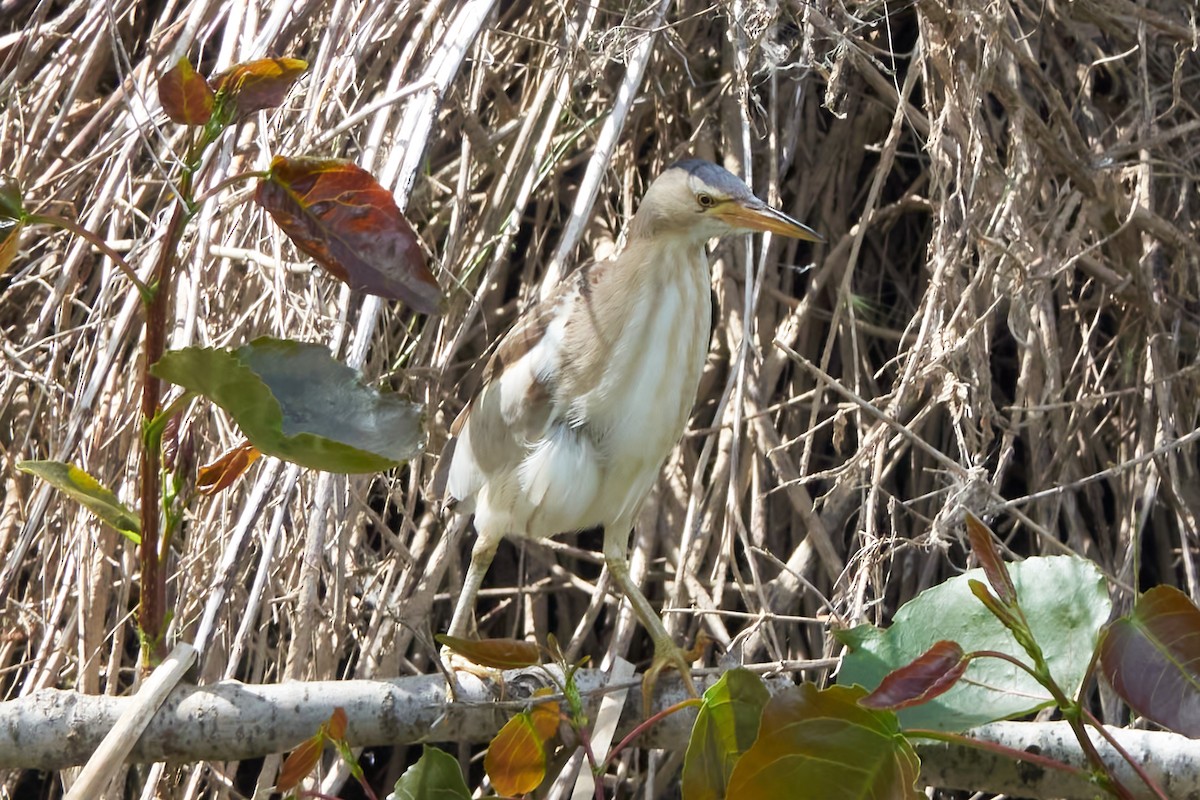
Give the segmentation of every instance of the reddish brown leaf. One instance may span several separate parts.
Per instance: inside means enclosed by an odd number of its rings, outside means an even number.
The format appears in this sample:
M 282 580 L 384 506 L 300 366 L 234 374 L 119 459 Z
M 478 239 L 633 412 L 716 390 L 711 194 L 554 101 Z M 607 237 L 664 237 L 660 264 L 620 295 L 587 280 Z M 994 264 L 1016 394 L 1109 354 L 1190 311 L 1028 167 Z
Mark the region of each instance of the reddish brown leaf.
M 1153 588 L 1138 599 L 1131 614 L 1111 622 L 1103 636 L 1100 646 L 1101 667 L 1106 678 L 1115 691 L 1138 713 L 1169 729 L 1194 738 L 1200 738 L 1200 611 L 1185 594 L 1172 587 L 1160 585 Z
M 276 785 L 276 791 L 283 793 L 289 791 L 300 783 L 318 764 L 326 740 L 321 732 L 313 737 L 307 740 L 290 753 L 282 764 Z
M 158 82 L 159 97 L 163 109 L 171 120 L 177 123 L 189 125 L 202 125 L 208 122 L 212 114 L 214 103 L 214 93 L 206 80 L 196 72 L 186 57 L 181 57 L 174 67 L 161 76 Z
M 302 157 L 292 158 L 277 156 L 272 162 L 270 176 L 259 182 L 255 197 L 300 250 L 315 259 L 325 269 L 352 288 L 390 299 L 400 299 L 416 310 L 428 314 L 438 313 L 443 299 L 440 287 L 427 267 L 417 237 L 391 196 L 369 173 L 348 161 Z
M 480 640 L 463 639 L 446 635 L 437 635 L 437 641 L 462 656 L 479 665 L 496 669 L 517 669 L 540 664 L 540 653 L 537 644 L 520 640 L 503 638 Z
M 905 666 L 895 670 L 888 674 L 873 692 L 859 701 L 861 705 L 871 708 L 896 710 L 923 703 L 948 691 L 964 673 L 969 663 L 961 647 L 955 642 L 943 640 L 936 643 L 923 654 Z
M 348 726 L 348 718 L 344 708 L 339 706 L 335 708 L 329 719 L 325 724 L 325 732 L 330 740 L 344 740 Z
M 261 455 L 260 451 L 248 442 L 244 441 L 220 456 L 217 460 L 200 467 L 197 474 L 197 489 L 202 495 L 212 496 L 231 486 Z
M 308 69 L 308 62 L 293 58 L 268 58 L 238 64 L 212 78 L 212 85 L 219 94 L 223 94 L 224 102 L 233 104 L 234 116 L 242 116 L 256 111 L 279 106 L 296 80 Z
M 980 520 L 968 511 L 966 517 L 966 528 L 971 549 L 978 559 L 988 581 L 1000 601 L 1005 605 L 1012 606 L 1016 600 L 1016 590 L 990 529 Z
M 522 795 L 532 791 L 540 785 L 545 776 L 546 758 L 545 740 L 534 721 L 534 712 L 522 712 L 509 720 L 490 744 L 484 760 L 485 769 L 497 793 L 504 796 Z M 557 726 L 557 703 L 554 710 L 555 730 Z M 542 711 L 541 715 L 544 722 L 549 712 Z

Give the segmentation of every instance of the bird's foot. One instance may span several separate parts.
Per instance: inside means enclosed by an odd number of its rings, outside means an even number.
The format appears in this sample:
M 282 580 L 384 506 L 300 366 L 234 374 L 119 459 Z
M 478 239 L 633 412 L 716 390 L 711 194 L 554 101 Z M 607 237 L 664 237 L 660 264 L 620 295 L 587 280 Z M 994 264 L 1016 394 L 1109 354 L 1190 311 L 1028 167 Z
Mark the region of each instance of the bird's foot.
M 457 698 L 459 686 L 458 679 L 459 674 L 469 675 L 484 683 L 502 683 L 503 679 L 501 670 L 481 665 L 469 659 L 447 646 L 443 645 L 439 653 L 439 659 L 442 670 L 446 677 L 449 694 Z
M 701 631 L 690 649 L 677 646 L 669 636 L 654 637 L 655 654 L 650 666 L 644 674 L 642 682 L 644 713 L 649 718 L 652 709 L 654 688 L 659 676 L 664 669 L 673 668 L 679 672 L 685 689 L 690 697 L 699 696 L 691 674 L 691 664 L 702 657 L 712 640 L 705 632 Z

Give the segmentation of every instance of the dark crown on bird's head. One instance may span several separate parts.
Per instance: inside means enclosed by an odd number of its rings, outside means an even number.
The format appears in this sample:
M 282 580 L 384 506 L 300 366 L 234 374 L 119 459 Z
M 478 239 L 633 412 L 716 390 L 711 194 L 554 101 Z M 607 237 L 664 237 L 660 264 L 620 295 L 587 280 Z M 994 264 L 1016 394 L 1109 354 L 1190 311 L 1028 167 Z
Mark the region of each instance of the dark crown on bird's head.
M 750 188 L 739 178 L 724 168 L 714 163 L 705 160 L 692 158 L 680 160 L 669 166 L 667 171 L 674 170 L 682 170 L 691 178 L 708 188 L 728 197 L 738 198 L 752 194 Z

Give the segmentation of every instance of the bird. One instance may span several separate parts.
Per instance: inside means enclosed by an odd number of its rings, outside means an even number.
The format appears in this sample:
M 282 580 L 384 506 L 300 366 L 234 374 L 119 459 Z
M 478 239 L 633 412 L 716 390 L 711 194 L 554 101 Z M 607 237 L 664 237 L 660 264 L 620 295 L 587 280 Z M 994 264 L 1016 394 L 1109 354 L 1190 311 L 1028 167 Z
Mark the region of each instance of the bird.
M 606 569 L 653 641 L 655 655 L 644 677 L 647 699 L 661 670 L 675 667 L 691 696 L 696 696 L 688 651 L 676 645 L 655 610 L 630 575 L 628 544 L 635 517 L 690 418 L 709 345 L 712 312 L 709 240 L 758 230 L 815 243 L 824 240 L 816 231 L 757 198 L 746 183 L 722 167 L 705 160 L 685 159 L 670 165 L 650 184 L 629 224 L 624 248 L 613 259 L 585 264 L 566 276 L 543 300 L 525 311 L 497 344 L 484 367 L 481 386 L 454 420 L 439 468 L 445 505 L 461 515 L 473 514 L 477 537 L 447 635 L 464 638 L 473 624 L 476 596 L 501 540 L 506 536 L 536 539 L 601 527 Z

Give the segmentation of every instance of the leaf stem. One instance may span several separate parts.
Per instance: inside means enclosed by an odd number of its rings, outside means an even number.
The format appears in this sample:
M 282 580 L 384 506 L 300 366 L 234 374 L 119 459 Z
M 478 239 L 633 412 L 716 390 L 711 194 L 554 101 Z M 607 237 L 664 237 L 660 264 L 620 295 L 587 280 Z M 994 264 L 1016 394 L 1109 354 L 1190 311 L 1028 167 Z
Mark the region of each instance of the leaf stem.
M 139 278 L 132 266 L 101 237 L 72 220 L 54 215 L 34 214 L 27 217 L 28 223 L 49 225 L 66 231 L 87 241 L 107 256 L 134 285 L 138 290 L 144 304 L 148 304 L 155 292 Z
M 611 750 L 603 765 L 603 769 L 607 769 L 616 756 L 633 741 L 655 724 L 669 716 L 690 707 L 700 707 L 703 701 L 699 698 L 688 698 L 656 713 L 639 724 Z

